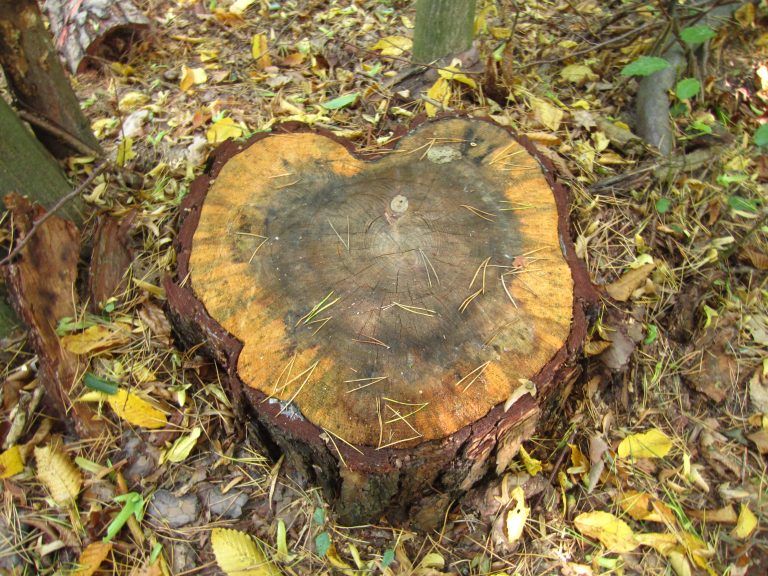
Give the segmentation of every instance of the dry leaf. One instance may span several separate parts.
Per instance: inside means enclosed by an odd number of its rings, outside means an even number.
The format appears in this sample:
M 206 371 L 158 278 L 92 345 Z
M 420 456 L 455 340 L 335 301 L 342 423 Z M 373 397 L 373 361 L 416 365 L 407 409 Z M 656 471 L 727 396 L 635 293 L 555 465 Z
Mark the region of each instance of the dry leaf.
M 235 139 L 241 137 L 243 134 L 243 130 L 241 126 L 236 123 L 231 117 L 225 117 L 212 124 L 206 133 L 207 141 L 211 144 L 218 144 L 229 139 Z
M 133 393 L 120 388 L 117 393 L 113 395 L 104 395 L 106 400 L 114 412 L 122 419 L 134 425 L 150 429 L 161 428 L 165 426 L 167 419 L 164 413 L 149 402 Z
M 449 100 L 451 96 L 451 90 L 449 81 L 444 78 L 439 77 L 427 93 L 427 97 L 437 102 L 441 103 L 443 107 L 447 106 Z M 438 107 L 430 102 L 426 102 L 425 107 L 428 117 L 434 117 L 438 111 Z
M 258 68 L 263 70 L 271 65 L 271 60 L 268 49 L 267 38 L 265 34 L 257 34 L 253 36 L 251 50 L 253 59 L 255 60 Z
M 751 511 L 747 505 L 742 504 L 736 525 L 730 534 L 734 537 L 743 540 L 748 538 L 753 533 L 757 527 L 758 523 L 757 517 Z
M 616 300 L 623 302 L 628 300 L 633 292 L 645 284 L 645 281 L 655 267 L 655 263 L 648 263 L 639 268 L 630 270 L 623 275 L 620 279 L 606 286 L 606 290 L 609 295 Z
M 529 475 L 533 477 L 539 474 L 542 470 L 542 464 L 540 460 L 534 458 L 527 452 L 522 445 L 520 448 L 520 456 L 524 466 Z
M 653 428 L 644 433 L 630 435 L 623 439 L 619 445 L 618 450 L 618 456 L 623 459 L 630 458 L 634 459 L 645 458 L 662 458 L 668 454 L 672 447 L 672 442 L 670 438 L 660 430 Z
M 90 544 L 82 551 L 77 563 L 79 567 L 75 571 L 71 573 L 71 576 L 92 576 L 99 568 L 108 555 L 112 548 L 112 543 L 98 541 Z
M 679 541 L 675 535 L 667 533 L 640 533 L 635 536 L 636 541 L 641 545 L 650 547 L 666 557 L 673 549 L 679 546 Z
M 620 501 L 621 509 L 636 520 L 658 522 L 670 525 L 674 524 L 675 516 L 672 510 L 663 502 L 650 494 L 632 490 L 625 492 Z
M 613 552 L 624 553 L 632 551 L 639 545 L 631 528 L 623 521 L 609 513 L 600 511 L 581 514 L 574 519 L 574 524 L 579 531 L 586 536 L 596 538 L 608 549 Z
M 211 535 L 211 543 L 217 564 L 222 571 L 228 576 L 280 576 L 281 572 L 268 560 L 259 545 L 246 533 L 230 529 L 214 528 Z
M 180 462 L 186 459 L 196 444 L 197 440 L 202 432 L 202 427 L 195 427 L 189 434 L 177 438 L 170 448 L 161 455 L 159 464 L 161 464 L 166 461 L 175 462 Z
M 513 508 L 508 511 L 506 517 L 506 536 L 509 544 L 515 543 L 522 535 L 526 522 L 530 514 L 530 508 L 525 505 L 525 494 L 521 486 L 516 486 L 510 493 L 510 498 L 515 500 L 515 504 Z
M 0 479 L 9 478 L 23 471 L 24 465 L 21 453 L 18 446 L 14 445 L 3 452 L 0 456 Z
M 677 551 L 671 551 L 668 556 L 669 562 L 674 571 L 677 576 L 691 576 L 692 572 L 689 562 L 685 554 Z
M 79 493 L 82 485 L 82 478 L 79 471 L 68 457 L 57 446 L 50 445 L 42 447 L 36 447 L 34 451 L 37 467 L 37 475 L 39 480 L 47 489 L 56 503 L 62 505 L 74 500 Z
M 120 98 L 118 105 L 118 109 L 122 112 L 130 112 L 146 104 L 150 101 L 150 97 L 143 93 L 136 91 L 129 91 Z
M 564 115 L 563 111 L 546 101 L 536 98 L 532 98 L 530 103 L 536 118 L 541 124 L 554 132 L 558 130 L 563 119 Z
M 563 68 L 560 72 L 560 76 L 565 80 L 573 83 L 579 86 L 583 85 L 585 82 L 594 80 L 598 78 L 597 74 L 594 73 L 589 66 L 582 64 L 572 64 Z
M 113 328 L 102 324 L 98 324 L 88 328 L 82 332 L 77 334 L 73 334 L 62 337 L 61 342 L 63 347 L 70 352 L 77 355 L 83 355 L 91 352 L 110 349 L 120 345 L 126 344 L 130 339 L 130 335 L 128 331 L 121 327 Z
M 719 523 L 736 524 L 738 517 L 735 510 L 731 504 L 729 504 L 721 508 L 713 510 L 700 510 L 694 509 L 686 510 L 686 515 L 690 517 L 706 523 Z
M 238 16 L 242 16 L 245 12 L 256 0 L 235 0 L 234 4 L 231 4 L 229 8 L 229 12 Z
M 443 68 L 439 68 L 438 71 L 439 76 L 447 80 L 451 80 L 463 83 L 473 88 L 477 88 L 477 84 L 474 80 L 463 73 L 460 72 L 459 68 L 462 62 L 458 59 L 454 59 L 450 66 Z
M 400 56 L 407 50 L 411 49 L 413 43 L 410 38 L 402 36 L 388 36 L 381 39 L 373 45 L 371 47 L 372 50 L 380 50 L 382 56 Z
M 182 66 L 182 73 L 179 87 L 183 91 L 189 90 L 193 85 L 202 84 L 208 80 L 206 70 L 202 68 L 189 68 L 186 66 Z

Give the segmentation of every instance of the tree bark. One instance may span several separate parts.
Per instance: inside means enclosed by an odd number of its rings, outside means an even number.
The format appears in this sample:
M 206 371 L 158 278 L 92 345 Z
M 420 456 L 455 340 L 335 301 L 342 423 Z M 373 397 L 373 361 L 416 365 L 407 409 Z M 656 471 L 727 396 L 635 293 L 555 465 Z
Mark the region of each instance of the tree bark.
M 426 64 L 448 55 L 464 52 L 470 48 L 474 34 L 474 28 L 475 0 L 417 0 L 413 52 L 413 61 L 418 64 Z
M 0 97 L 0 164 L 0 198 L 12 192 L 27 196 L 48 209 L 63 196 L 71 191 L 71 187 L 58 165 L 15 114 L 4 100 Z M 77 223 L 81 222 L 83 217 L 83 207 L 81 199 L 77 198 L 69 202 L 60 209 L 59 214 Z
M 56 47 L 62 55 L 72 73 L 81 73 L 97 58 L 108 60 L 116 60 L 126 55 L 129 47 L 149 26 L 149 19 L 128 0 L 79 0 L 75 2 L 68 0 L 46 0 L 45 9 L 49 17 Z
M 545 405 L 579 371 L 575 360 L 586 333 L 585 309 L 595 304 L 595 294 L 570 240 L 566 191 L 555 183 L 549 163 L 526 141 L 489 121 L 446 118 L 415 126 L 390 149 L 374 156 L 357 154 L 349 142 L 293 125 L 256 138 L 246 145 L 226 144 L 216 152 L 211 173 L 197 180 L 182 206 L 183 223 L 177 239 L 178 275 L 164 283 L 172 318 L 179 334 L 190 343 L 202 343 L 227 371 L 234 407 L 243 397 L 252 408 L 266 444 L 282 455 L 295 476 L 320 485 L 344 523 L 375 522 L 382 516 L 428 529 L 440 521 L 448 506 L 488 474 L 503 472 L 523 441 L 531 437 Z
M 90 128 L 89 122 L 82 112 L 76 95 L 71 87 L 43 22 L 39 7 L 34 0 L 0 0 L 0 64 L 4 70 L 9 88 L 19 109 L 44 120 L 32 127 L 43 145 L 57 157 L 62 158 L 86 148 L 100 153 L 100 147 Z M 83 145 L 74 146 L 59 134 L 63 132 Z M 42 127 L 45 123 L 53 125 L 53 131 Z

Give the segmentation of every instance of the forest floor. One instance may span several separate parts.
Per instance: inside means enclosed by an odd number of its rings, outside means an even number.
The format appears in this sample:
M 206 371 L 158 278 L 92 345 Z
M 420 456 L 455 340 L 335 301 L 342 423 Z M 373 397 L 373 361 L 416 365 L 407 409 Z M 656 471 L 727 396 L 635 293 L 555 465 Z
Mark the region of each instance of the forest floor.
M 213 528 L 233 528 L 255 537 L 268 562 L 250 574 L 522 574 L 765 574 L 768 570 L 768 237 L 766 195 L 768 159 L 754 137 L 768 109 L 768 14 L 765 5 L 742 8 L 707 42 L 703 64 L 687 75 L 700 81 L 701 91 L 682 100 L 671 96 L 677 147 L 670 162 L 635 137 L 637 78 L 620 74 L 625 66 L 652 49 L 669 24 L 654 2 L 542 1 L 478 2 L 476 74 L 442 83 L 444 92 L 430 91 L 438 77 L 434 69 L 407 90 L 392 81 L 408 67 L 414 17 L 412 3 L 394 0 L 254 2 L 240 15 L 228 0 L 144 0 L 142 8 L 153 22 L 153 34 L 118 62 L 72 79 L 105 153 L 125 168 L 100 176 L 85 198 L 98 212 L 130 221 L 129 243 L 134 259 L 124 294 L 58 328 L 67 348 L 79 355 L 92 375 L 120 384 L 165 407 L 169 424 L 160 432 L 136 426 L 102 405 L 109 432 L 96 442 L 60 435 L 40 411 L 41 382 L 35 376 L 37 361 L 23 336 L 4 342 L 3 417 L 13 432 L 4 449 L 17 442 L 28 459 L 17 475 L 5 477 L 0 516 L 0 573 L 59 574 L 79 561 L 100 567 L 95 574 L 221 574 L 210 543 Z M 543 418 L 543 425 L 494 489 L 496 504 L 481 511 L 457 504 L 438 531 L 424 535 L 384 524 L 354 528 L 339 526 L 318 489 L 297 483 L 261 453 L 251 425 L 238 421 L 214 365 L 192 351 L 175 347 L 164 314 L 163 276 L 173 271 L 178 206 L 215 145 L 229 137 L 244 138 L 291 119 L 334 131 L 367 150 L 387 141 L 394 128 L 425 112 L 425 101 L 445 110 L 487 116 L 528 136 L 553 163 L 572 196 L 572 238 L 604 300 L 585 349 L 584 377 L 559 398 L 560 412 Z M 84 487 L 76 505 L 58 506 L 48 496 L 53 481 L 37 475 L 30 450 L 58 441 Z M 114 520 L 138 507 L 135 500 L 113 498 L 128 489 L 149 504 L 105 545 L 98 544 Z M 522 485 L 530 512 L 521 535 L 514 533 L 519 511 L 509 491 Z M 647 457 L 622 458 L 620 444 L 626 438 L 654 446 Z M 99 160 L 73 157 L 68 167 L 74 179 L 82 179 Z M 84 226 L 85 245 L 93 240 L 95 218 Z

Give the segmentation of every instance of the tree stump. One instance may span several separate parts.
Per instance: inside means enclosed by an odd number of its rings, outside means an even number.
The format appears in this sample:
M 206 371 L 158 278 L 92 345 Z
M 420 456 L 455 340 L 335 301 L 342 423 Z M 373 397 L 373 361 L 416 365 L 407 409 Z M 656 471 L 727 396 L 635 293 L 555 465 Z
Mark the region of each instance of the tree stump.
M 243 393 L 268 444 L 284 455 L 288 464 L 324 489 L 343 522 L 372 522 L 384 515 L 399 523 L 409 518 L 423 527 L 440 520 L 448 505 L 492 470 L 501 472 L 535 428 L 543 404 L 576 369 L 573 361 L 586 334 L 585 307 L 592 302 L 591 285 L 573 250 L 568 231 L 566 194 L 531 144 L 490 121 L 452 117 L 418 124 L 388 149 L 363 156 L 347 141 L 295 126 L 282 127 L 279 133 L 258 135 L 245 144 L 226 143 L 216 151 L 210 174 L 197 179 L 182 206 L 182 224 L 177 241 L 178 277 L 165 281 L 172 319 L 185 340 L 204 343 L 227 371 L 235 401 Z

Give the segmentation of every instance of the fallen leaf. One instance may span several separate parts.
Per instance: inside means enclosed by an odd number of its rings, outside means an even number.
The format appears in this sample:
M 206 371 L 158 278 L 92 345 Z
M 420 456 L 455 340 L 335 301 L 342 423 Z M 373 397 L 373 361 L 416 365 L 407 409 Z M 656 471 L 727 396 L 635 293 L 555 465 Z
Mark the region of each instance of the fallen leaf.
M 610 551 L 620 553 L 627 553 L 637 548 L 639 544 L 631 528 L 624 521 L 609 513 L 601 511 L 580 514 L 574 520 L 574 524 L 579 531 L 586 536 L 596 538 Z
M 694 509 L 686 510 L 686 515 L 690 517 L 706 523 L 717 523 L 736 524 L 738 519 L 736 512 L 732 505 L 729 504 L 721 508 L 713 510 L 702 510 Z
M 355 103 L 359 97 L 359 92 L 353 92 L 355 93 L 346 94 L 320 104 L 324 108 L 327 110 L 336 110 L 344 108 L 351 105 Z
M 525 494 L 521 486 L 516 486 L 510 493 L 510 497 L 515 500 L 515 504 L 513 508 L 508 511 L 506 517 L 506 536 L 509 544 L 513 544 L 521 537 L 527 520 L 530 514 L 530 508 L 525 505 Z
M 677 576 L 691 576 L 692 572 L 690 565 L 687 558 L 684 553 L 676 551 L 671 551 L 668 556 L 669 563 Z
M 409 37 L 395 35 L 382 38 L 370 47 L 373 50 L 379 50 L 383 56 L 400 56 L 407 50 L 411 50 L 413 43 Z
M 208 79 L 207 74 L 204 68 L 190 68 L 183 65 L 182 68 L 182 72 L 179 87 L 182 91 L 188 91 L 192 86 L 205 83 Z
M 641 545 L 651 547 L 662 555 L 666 556 L 674 549 L 680 545 L 678 538 L 675 535 L 667 533 L 640 533 L 635 536 L 637 542 Z
M 445 78 L 439 77 L 429 90 L 427 93 L 427 97 L 435 101 L 440 103 L 443 107 L 447 106 L 451 96 L 451 92 L 450 83 Z M 425 102 L 425 109 L 428 117 L 434 117 L 438 111 L 438 106 L 429 102 Z
M 535 476 L 539 474 L 542 470 L 542 464 L 540 460 L 534 458 L 527 452 L 522 445 L 520 448 L 520 453 L 521 459 L 526 470 L 531 477 Z
M 255 34 L 252 39 L 251 51 L 253 59 L 255 60 L 258 68 L 262 70 L 271 65 L 271 60 L 268 49 L 267 36 L 264 34 Z
M 230 117 L 226 117 L 220 119 L 212 124 L 206 132 L 206 139 L 211 144 L 216 144 L 221 143 L 229 139 L 235 139 L 240 138 L 243 134 L 243 128 Z
M 90 544 L 84 549 L 80 555 L 77 563 L 78 567 L 75 571 L 70 573 L 71 576 L 92 576 L 100 567 L 103 562 L 107 557 L 112 549 L 112 542 L 107 542 L 97 541 Z
M 636 269 L 632 269 L 628 271 L 618 280 L 606 286 L 606 292 L 614 299 L 622 302 L 627 301 L 634 292 L 645 283 L 646 278 L 648 277 L 655 267 L 655 263 L 648 263 Z
M 21 453 L 19 448 L 16 444 L 9 448 L 0 454 L 0 479 L 9 478 L 23 471 L 24 465 Z
M 66 504 L 76 499 L 80 491 L 82 484 L 81 474 L 66 454 L 61 451 L 57 446 L 50 445 L 42 447 L 36 447 L 34 451 L 36 462 L 38 479 L 47 489 L 56 503 L 60 505 Z
M 758 431 L 750 434 L 746 437 L 755 444 L 760 454 L 768 454 L 768 430 L 762 429 Z
M 657 522 L 669 525 L 673 525 L 675 521 L 675 516 L 672 510 L 662 501 L 647 493 L 631 490 L 624 493 L 619 503 L 623 511 L 636 520 Z
M 530 105 L 534 112 L 535 117 L 541 124 L 554 132 L 558 130 L 564 117 L 564 112 L 547 101 L 532 97 Z
M 192 450 L 195 446 L 202 431 L 202 427 L 196 427 L 188 434 L 177 438 L 168 450 L 161 455 L 159 464 L 163 464 L 165 461 L 176 462 L 181 462 L 187 458 Z
M 438 71 L 439 76 L 447 80 L 451 80 L 466 84 L 472 88 L 477 88 L 476 82 L 465 74 L 460 72 L 459 68 L 461 64 L 461 60 L 455 59 L 450 66 L 443 68 L 439 68 Z
M 150 97 L 143 93 L 136 91 L 129 91 L 120 98 L 118 105 L 118 109 L 122 112 L 130 112 L 146 104 L 150 101 Z
M 598 78 L 597 74 L 595 74 L 589 66 L 582 64 L 572 64 L 563 68 L 560 72 L 561 78 L 578 86 L 582 86 L 585 82 L 594 80 Z
M 229 8 L 229 12 L 238 16 L 242 16 L 245 12 L 256 0 L 235 0 L 234 4 L 231 4 Z
M 134 425 L 151 429 L 161 428 L 165 426 L 167 419 L 165 414 L 148 401 L 131 392 L 127 391 L 123 389 L 119 389 L 117 393 L 113 395 L 106 395 L 106 400 L 114 412 L 122 419 Z
M 668 454 L 672 447 L 672 442 L 670 438 L 660 430 L 653 428 L 644 433 L 630 435 L 623 439 L 619 445 L 618 450 L 618 456 L 623 459 L 630 458 L 634 459 L 647 458 L 662 458 Z
M 216 561 L 220 569 L 228 576 L 281 576 L 281 571 L 267 559 L 260 545 L 256 543 L 252 537 L 243 532 L 231 529 L 215 528 L 211 534 L 211 543 Z
M 62 346 L 71 353 L 78 355 L 83 355 L 91 352 L 105 350 L 127 343 L 130 339 L 130 334 L 125 328 L 119 327 L 110 327 L 102 324 L 98 324 L 88 328 L 81 333 L 64 336 L 61 340 Z
M 730 534 L 734 537 L 743 540 L 747 539 L 755 530 L 757 528 L 758 522 L 757 517 L 754 515 L 746 504 L 742 504 L 736 525 Z

